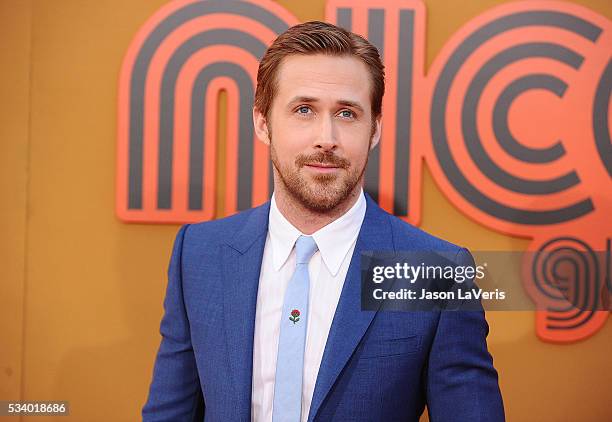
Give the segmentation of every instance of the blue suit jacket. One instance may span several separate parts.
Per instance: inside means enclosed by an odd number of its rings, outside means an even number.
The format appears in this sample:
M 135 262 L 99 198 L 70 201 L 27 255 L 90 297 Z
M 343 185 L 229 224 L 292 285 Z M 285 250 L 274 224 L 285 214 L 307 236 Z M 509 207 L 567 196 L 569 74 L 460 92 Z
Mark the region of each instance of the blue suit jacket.
M 316 383 L 308 421 L 417 421 L 427 404 L 431 422 L 504 421 L 504 413 L 497 375 L 486 347 L 488 328 L 483 311 L 407 312 L 361 311 L 360 252 L 367 250 L 392 251 L 429 250 L 446 251 L 462 259 L 472 259 L 467 251 L 430 235 L 386 213 L 366 194 L 367 209 L 329 334 Z M 260 270 L 267 231 L 269 203 L 227 218 L 182 227 L 177 235 L 169 268 L 169 278 L 160 330 L 162 339 L 156 360 L 148 398 L 142 412 L 144 421 L 251 421 L 252 360 L 255 313 Z

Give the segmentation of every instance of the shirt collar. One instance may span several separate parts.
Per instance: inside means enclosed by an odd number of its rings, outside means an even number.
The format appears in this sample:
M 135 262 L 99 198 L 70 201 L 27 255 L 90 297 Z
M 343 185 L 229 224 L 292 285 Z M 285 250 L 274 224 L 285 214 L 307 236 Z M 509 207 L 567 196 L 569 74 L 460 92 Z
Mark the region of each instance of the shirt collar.
M 333 276 L 337 274 L 346 255 L 357 237 L 364 219 L 366 210 L 366 201 L 362 189 L 354 205 L 344 214 L 332 222 L 312 234 L 321 254 L 325 265 Z M 272 260 L 275 271 L 279 271 L 289 256 L 298 237 L 303 234 L 285 218 L 277 207 L 274 194 L 272 194 L 269 216 L 269 231 L 272 249 Z

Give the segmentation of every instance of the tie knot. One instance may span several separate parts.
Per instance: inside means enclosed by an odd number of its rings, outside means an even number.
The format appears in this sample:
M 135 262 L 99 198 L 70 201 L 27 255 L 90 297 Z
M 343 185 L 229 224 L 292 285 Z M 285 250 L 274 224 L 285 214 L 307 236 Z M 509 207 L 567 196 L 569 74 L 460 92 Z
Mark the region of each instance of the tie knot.
M 296 264 L 307 264 L 311 258 L 318 249 L 315 241 L 313 237 L 309 236 L 300 236 L 296 242 Z

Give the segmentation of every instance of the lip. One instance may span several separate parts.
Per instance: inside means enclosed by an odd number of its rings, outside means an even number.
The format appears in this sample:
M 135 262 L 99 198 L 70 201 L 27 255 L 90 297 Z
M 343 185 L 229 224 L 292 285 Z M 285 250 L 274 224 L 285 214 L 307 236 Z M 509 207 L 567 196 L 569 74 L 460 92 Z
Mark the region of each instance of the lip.
M 305 166 L 313 171 L 323 173 L 328 173 L 333 172 L 339 170 L 339 167 L 327 164 L 321 164 L 317 163 L 315 164 L 306 164 Z

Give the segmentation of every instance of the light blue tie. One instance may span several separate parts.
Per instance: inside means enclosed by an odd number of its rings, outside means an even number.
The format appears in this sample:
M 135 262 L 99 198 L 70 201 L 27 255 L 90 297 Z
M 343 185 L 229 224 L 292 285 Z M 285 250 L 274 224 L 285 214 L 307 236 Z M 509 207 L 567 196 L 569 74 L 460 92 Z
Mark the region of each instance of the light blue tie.
M 280 325 L 280 332 L 275 380 L 273 407 L 273 422 L 300 422 L 301 408 L 303 369 L 305 342 L 307 329 L 309 284 L 308 263 L 311 258 L 318 248 L 313 238 L 309 236 L 300 236 L 296 242 L 296 268 L 286 290 Z

